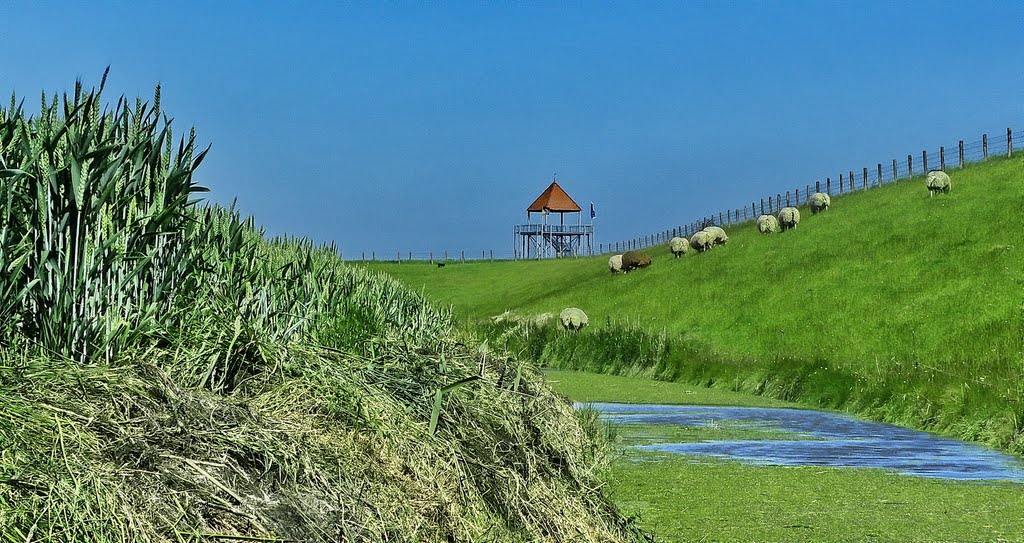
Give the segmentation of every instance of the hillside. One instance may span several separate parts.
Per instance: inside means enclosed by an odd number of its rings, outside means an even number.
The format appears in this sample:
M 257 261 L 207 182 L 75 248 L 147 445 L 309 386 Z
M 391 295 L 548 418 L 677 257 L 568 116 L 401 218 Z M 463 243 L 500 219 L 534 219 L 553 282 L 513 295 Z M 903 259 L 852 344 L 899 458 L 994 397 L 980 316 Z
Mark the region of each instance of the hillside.
M 334 248 L 296 239 L 268 239 L 259 227 L 232 210 L 198 205 L 194 174 L 206 152 L 197 150 L 194 135 L 174 141 L 157 92 L 152 104 L 121 100 L 106 108 L 98 90 L 85 91 L 79 83 L 72 94 L 43 100 L 39 114 L 0 107 L 0 426 L 0 542 L 406 541 L 635 541 L 644 538 L 598 489 L 607 463 L 598 424 L 548 388 L 536 368 L 481 346 L 455 328 L 450 314 L 382 274 L 343 265 Z
M 548 346 L 536 345 L 538 334 L 519 344 L 550 364 L 615 372 L 638 372 L 761 392 L 814 404 L 855 410 L 888 420 L 940 430 L 1019 451 L 1024 402 L 1019 387 L 1024 371 L 1024 213 L 1024 160 L 1016 156 L 950 170 L 954 190 L 930 199 L 919 178 L 834 198 L 831 210 L 814 216 L 804 207 L 802 223 L 793 231 L 764 237 L 750 224 L 731 229 L 728 246 L 674 260 L 665 247 L 649 249 L 655 261 L 650 268 L 626 275 L 609 275 L 604 257 L 542 261 L 451 264 L 442 269 L 421 264 L 371 264 L 454 309 L 464 321 L 478 324 L 507 310 L 520 317 L 557 312 L 565 306 L 579 306 L 589 314 L 592 326 L 574 339 L 556 333 Z M 629 357 L 630 342 L 646 343 L 665 352 Z M 622 363 L 581 360 L 584 352 L 595 359 L 623 356 Z M 898 395 L 906 406 L 893 405 Z

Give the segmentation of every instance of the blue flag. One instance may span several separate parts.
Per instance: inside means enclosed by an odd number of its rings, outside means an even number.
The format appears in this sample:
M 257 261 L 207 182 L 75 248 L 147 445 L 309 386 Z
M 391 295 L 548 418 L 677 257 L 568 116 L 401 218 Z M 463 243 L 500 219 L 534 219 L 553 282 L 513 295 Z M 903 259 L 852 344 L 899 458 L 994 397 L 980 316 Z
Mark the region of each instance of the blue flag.
M 594 204 L 595 203 L 591 202 L 590 207 L 590 215 L 591 219 L 595 218 L 596 217 L 596 213 L 595 209 Z

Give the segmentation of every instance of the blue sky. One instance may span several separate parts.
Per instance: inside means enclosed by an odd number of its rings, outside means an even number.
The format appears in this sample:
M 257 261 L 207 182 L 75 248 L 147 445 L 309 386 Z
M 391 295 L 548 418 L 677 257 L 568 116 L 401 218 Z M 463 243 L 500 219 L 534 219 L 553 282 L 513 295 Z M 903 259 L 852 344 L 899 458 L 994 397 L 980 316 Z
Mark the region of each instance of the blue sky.
M 597 204 L 599 241 L 611 241 L 681 224 L 711 211 L 741 206 L 755 198 L 928 149 L 1024 126 L 1024 3 L 756 2 L 578 2 L 474 3 L 457 1 L 368 3 L 110 3 L 0 2 L 0 93 L 19 92 L 31 105 L 41 90 L 71 90 L 76 77 L 96 85 L 105 66 L 110 65 L 109 93 L 150 96 L 155 82 L 163 84 L 163 103 L 182 133 L 191 124 L 212 150 L 199 175 L 216 201 L 237 203 L 272 231 L 337 241 L 345 253 L 454 250 L 511 252 L 511 225 L 524 220 L 525 209 L 558 172 L 559 183 L 582 205 Z

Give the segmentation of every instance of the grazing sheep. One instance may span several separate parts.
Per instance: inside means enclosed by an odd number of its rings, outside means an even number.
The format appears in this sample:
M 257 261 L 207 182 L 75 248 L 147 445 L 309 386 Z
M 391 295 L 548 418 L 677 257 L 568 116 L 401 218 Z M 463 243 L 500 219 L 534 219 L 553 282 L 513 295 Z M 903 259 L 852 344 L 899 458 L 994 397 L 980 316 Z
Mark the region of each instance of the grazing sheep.
M 943 171 L 936 170 L 928 173 L 926 177 L 926 185 L 930 196 L 934 196 L 936 192 L 948 193 L 951 189 L 951 181 L 949 176 Z
M 780 225 L 778 219 L 772 215 L 765 214 L 759 216 L 757 219 L 757 225 L 758 231 L 764 234 L 777 233 L 780 229 Z
M 677 237 L 672 238 L 669 242 L 669 246 L 672 253 L 677 258 L 685 254 L 689 248 L 689 241 L 684 237 Z
M 564 329 L 576 332 L 587 326 L 589 324 L 589 320 L 586 314 L 581 309 L 572 307 L 574 308 L 566 308 L 561 311 L 559 317 Z
M 710 233 L 713 239 L 713 245 L 723 245 L 727 243 L 729 239 L 725 231 L 721 227 L 715 226 L 708 226 L 703 229 L 703 231 Z
M 641 251 L 628 251 L 622 255 L 622 270 L 627 273 L 635 269 L 645 268 L 651 264 L 652 260 L 649 255 Z
M 693 234 L 690 239 L 690 245 L 699 252 L 704 252 L 712 248 L 714 244 L 714 238 L 711 233 L 703 230 Z
M 618 273 L 623 271 L 623 255 L 614 255 L 609 258 L 608 264 L 610 272 L 614 274 Z
M 827 210 L 830 206 L 830 197 L 827 193 L 816 192 L 809 198 L 809 203 L 812 214 L 817 214 L 818 212 Z
M 798 209 L 794 207 L 784 207 L 779 213 L 778 218 L 782 232 L 792 228 L 796 228 L 800 221 L 800 214 Z

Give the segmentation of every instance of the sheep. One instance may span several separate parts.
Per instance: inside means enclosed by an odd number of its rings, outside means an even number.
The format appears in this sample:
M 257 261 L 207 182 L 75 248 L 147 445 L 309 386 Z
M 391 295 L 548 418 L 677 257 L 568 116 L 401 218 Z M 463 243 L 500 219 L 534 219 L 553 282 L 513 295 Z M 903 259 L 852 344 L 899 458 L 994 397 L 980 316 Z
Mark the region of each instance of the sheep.
M 564 309 L 559 313 L 559 318 L 565 330 L 577 332 L 589 324 L 589 320 L 585 312 L 578 308 L 573 307 Z
M 672 238 L 669 242 L 669 246 L 672 253 L 677 258 L 685 254 L 689 248 L 689 241 L 684 237 L 677 237 Z
M 800 214 L 798 209 L 794 207 L 784 207 L 779 213 L 778 218 L 782 231 L 785 231 L 789 229 L 796 228 L 800 221 Z
M 618 273 L 623 271 L 623 255 L 619 254 L 620 255 L 614 255 L 609 258 L 608 263 L 609 269 L 612 274 Z
M 723 245 L 727 243 L 729 239 L 725 231 L 721 227 L 715 226 L 707 226 L 702 230 L 712 235 L 712 244 L 717 246 L 718 245 Z
M 635 269 L 645 268 L 650 265 L 652 261 L 649 255 L 641 251 L 628 251 L 622 255 L 622 270 L 627 273 Z
M 763 234 L 778 233 L 780 229 L 780 225 L 778 219 L 772 215 L 765 214 L 759 216 L 757 219 L 757 230 Z
M 709 232 L 702 230 L 693 234 L 690 239 L 690 245 L 699 252 L 704 252 L 712 248 L 714 244 L 714 237 Z
M 827 210 L 830 206 L 830 197 L 827 193 L 815 192 L 809 199 L 809 203 L 812 214 L 817 214 L 818 212 Z
M 929 192 L 930 197 L 933 196 L 937 192 L 948 193 L 951 189 L 951 180 L 947 173 L 940 170 L 930 171 L 926 177 L 926 186 Z

